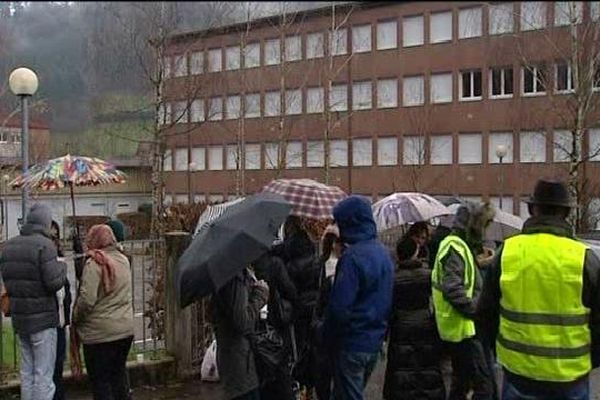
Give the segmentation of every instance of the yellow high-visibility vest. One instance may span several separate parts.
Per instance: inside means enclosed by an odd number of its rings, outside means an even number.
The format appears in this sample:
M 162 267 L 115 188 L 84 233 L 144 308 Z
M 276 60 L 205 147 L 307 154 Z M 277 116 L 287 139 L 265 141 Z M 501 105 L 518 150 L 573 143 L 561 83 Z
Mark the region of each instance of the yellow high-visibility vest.
M 589 373 L 591 369 L 591 337 L 588 323 L 590 310 L 582 304 L 583 278 L 586 246 L 575 240 L 550 234 L 540 233 L 519 235 L 505 241 L 501 259 L 500 298 L 500 327 L 496 345 L 499 362 L 510 372 L 534 380 L 558 382 L 568 382 L 573 381 Z
M 440 336 L 444 341 L 453 342 L 459 342 L 467 338 L 475 336 L 475 325 L 473 321 L 460 313 L 445 299 L 441 290 L 441 284 L 444 273 L 443 266 L 441 262 L 451 249 L 455 250 L 461 257 L 465 263 L 464 283 L 467 297 L 472 298 L 475 284 L 476 274 L 476 266 L 474 258 L 471 251 L 466 243 L 458 236 L 451 234 L 444 239 L 441 243 L 436 257 L 432 274 L 432 294 L 434 306 L 436 322 Z

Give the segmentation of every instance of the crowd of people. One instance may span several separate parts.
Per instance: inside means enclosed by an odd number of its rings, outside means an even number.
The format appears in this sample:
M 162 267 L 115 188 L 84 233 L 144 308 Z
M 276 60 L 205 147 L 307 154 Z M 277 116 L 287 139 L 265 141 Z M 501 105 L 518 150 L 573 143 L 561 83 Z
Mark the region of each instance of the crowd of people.
M 85 364 L 95 400 L 127 400 L 131 395 L 126 368 L 126 361 L 133 339 L 133 312 L 130 262 L 118 244 L 117 235 L 122 239 L 124 226 L 116 220 L 89 228 L 85 240 L 86 253 L 78 260 L 77 287 L 74 303 L 71 297 L 71 283 L 67 277 L 67 269 L 61 244 L 59 224 L 52 220 L 50 207 L 37 202 L 30 209 L 19 235 L 4 244 L 0 257 L 0 270 L 8 303 L 3 311 L 11 316 L 13 329 L 19 338 L 20 356 L 21 400 L 62 400 L 66 398 L 62 379 L 67 350 L 66 327 L 70 325 L 71 370 L 82 368 L 76 365 L 79 352 L 78 342 L 82 344 Z
M 540 179 L 528 204 L 531 217 L 525 222 L 522 232 L 500 243 L 485 242 L 485 232 L 496 214 L 491 205 L 466 203 L 457 210 L 452 228 L 432 227 L 426 222 L 414 223 L 391 251 L 379 242 L 369 201 L 353 195 L 338 203 L 333 212 L 335 222 L 322 237 L 319 252 L 297 217 L 287 218 L 284 240 L 213 296 L 216 320 L 217 362 L 227 399 L 296 399 L 298 387 L 308 388 L 320 400 L 346 400 L 363 399 L 365 387 L 378 361 L 385 355 L 386 366 L 383 399 L 494 400 L 498 399 L 585 400 L 590 398 L 589 372 L 600 364 L 600 262 L 592 250 L 574 237 L 568 218 L 573 206 L 565 184 Z M 265 358 L 276 357 L 277 370 L 265 368 Z M 281 340 L 264 340 L 265 327 L 269 331 Z M 261 310 L 267 305 L 267 321 L 261 321 Z M 500 385 L 497 364 L 503 371 Z

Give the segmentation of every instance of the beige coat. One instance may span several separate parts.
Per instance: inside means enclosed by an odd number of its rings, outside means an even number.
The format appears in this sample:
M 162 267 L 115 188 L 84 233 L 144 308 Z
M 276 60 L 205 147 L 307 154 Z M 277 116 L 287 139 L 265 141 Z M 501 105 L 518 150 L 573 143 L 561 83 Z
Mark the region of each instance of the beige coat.
M 104 291 L 101 274 L 102 268 L 91 258 L 86 262 L 81 279 L 80 290 L 73 312 L 73 322 L 83 344 L 92 344 L 116 341 L 133 335 L 133 317 L 131 269 L 128 259 L 115 248 L 110 248 L 105 250 L 107 255 L 115 261 L 115 272 L 116 282 L 114 290 L 107 295 Z

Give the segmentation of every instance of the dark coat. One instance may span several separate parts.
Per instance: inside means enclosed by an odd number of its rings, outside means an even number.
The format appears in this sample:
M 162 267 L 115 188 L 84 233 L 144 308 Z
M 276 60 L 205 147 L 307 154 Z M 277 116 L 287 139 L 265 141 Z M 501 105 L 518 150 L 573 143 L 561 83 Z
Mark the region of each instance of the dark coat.
M 433 314 L 430 307 L 431 285 L 431 270 L 424 264 L 416 260 L 400 262 L 395 277 L 393 311 L 390 323 L 391 327 L 384 390 L 384 397 L 389 400 L 402 399 L 438 399 L 443 400 L 445 396 L 445 390 L 439 363 L 440 359 L 440 341 L 437 331 Z
M 17 333 L 26 335 L 59 326 L 56 293 L 66 284 L 66 264 L 57 260 L 57 250 L 49 235 L 48 229 L 41 225 L 28 223 L 22 227 L 21 235 L 8 241 L 4 246 L 0 260 L 0 267 L 5 286 L 10 300 L 13 327 Z
M 297 300 L 297 291 L 295 286 L 288 274 L 288 272 L 282 260 L 278 257 L 267 254 L 255 263 L 255 271 L 257 278 L 265 280 L 269 286 L 268 319 L 269 324 L 279 330 L 283 329 L 291 322 L 293 315 L 293 307 Z
M 229 400 L 245 394 L 259 387 L 259 381 L 256 370 L 255 361 L 248 336 L 254 332 L 259 318 L 260 309 L 267 303 L 267 293 L 261 289 L 251 286 L 250 277 L 244 272 L 233 279 L 217 292 L 213 300 L 214 311 L 216 320 L 217 362 L 220 376 L 225 392 L 225 398 Z

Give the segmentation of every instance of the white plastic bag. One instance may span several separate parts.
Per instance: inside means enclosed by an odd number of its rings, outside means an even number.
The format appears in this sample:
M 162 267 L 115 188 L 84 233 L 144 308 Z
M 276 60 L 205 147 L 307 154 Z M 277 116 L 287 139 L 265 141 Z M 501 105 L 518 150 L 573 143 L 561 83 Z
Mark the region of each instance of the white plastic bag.
M 219 376 L 217 362 L 217 343 L 215 339 L 213 341 L 207 350 L 204 356 L 201 367 L 201 380 L 211 382 L 219 382 Z

